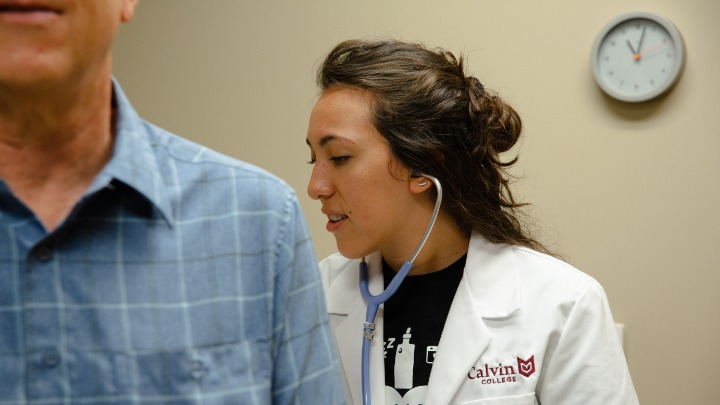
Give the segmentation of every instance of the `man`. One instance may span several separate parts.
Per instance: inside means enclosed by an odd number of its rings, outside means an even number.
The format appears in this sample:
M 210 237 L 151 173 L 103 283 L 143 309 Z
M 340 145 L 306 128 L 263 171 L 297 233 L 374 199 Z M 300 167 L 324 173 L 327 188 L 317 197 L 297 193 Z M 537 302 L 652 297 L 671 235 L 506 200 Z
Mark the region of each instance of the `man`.
M 344 400 L 319 277 L 306 226 L 294 192 L 282 181 L 253 166 L 227 158 L 171 134 L 139 119 L 111 74 L 110 48 L 120 24 L 131 20 L 138 0 L 0 0 L 0 404 L 159 404 L 214 403 L 237 404 L 337 404 Z

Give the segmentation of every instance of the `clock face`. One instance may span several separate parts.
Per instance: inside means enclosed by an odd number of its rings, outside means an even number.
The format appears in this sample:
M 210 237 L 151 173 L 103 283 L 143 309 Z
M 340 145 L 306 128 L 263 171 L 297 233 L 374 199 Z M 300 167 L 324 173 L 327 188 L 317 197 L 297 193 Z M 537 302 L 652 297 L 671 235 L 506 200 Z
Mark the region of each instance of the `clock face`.
M 645 101 L 657 97 L 671 88 L 679 77 L 683 66 L 684 50 L 679 34 L 669 21 L 646 13 L 635 13 L 620 18 L 608 25 L 598 38 L 594 47 L 592 58 L 594 76 L 601 88 L 609 95 L 622 101 L 633 102 Z

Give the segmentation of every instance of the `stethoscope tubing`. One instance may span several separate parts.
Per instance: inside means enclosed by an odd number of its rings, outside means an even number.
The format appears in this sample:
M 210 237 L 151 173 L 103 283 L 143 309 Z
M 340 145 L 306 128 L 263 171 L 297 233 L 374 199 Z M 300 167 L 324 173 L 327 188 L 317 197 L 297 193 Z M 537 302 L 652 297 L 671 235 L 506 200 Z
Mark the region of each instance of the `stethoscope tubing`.
M 422 176 L 429 178 L 434 184 L 436 188 L 437 195 L 433 213 L 420 242 L 411 256 L 401 267 L 384 291 L 377 295 L 373 295 L 369 290 L 369 277 L 367 264 L 363 258 L 359 265 L 359 282 L 361 294 L 367 303 L 366 316 L 363 326 L 362 364 L 362 383 L 363 405 L 371 405 L 369 365 L 370 357 L 370 343 L 373 338 L 373 332 L 375 328 L 374 322 L 379 306 L 388 300 L 397 290 L 404 279 L 411 269 L 414 261 L 420 253 L 430 234 L 439 213 L 442 200 L 442 188 L 439 180 L 432 176 L 423 174 Z

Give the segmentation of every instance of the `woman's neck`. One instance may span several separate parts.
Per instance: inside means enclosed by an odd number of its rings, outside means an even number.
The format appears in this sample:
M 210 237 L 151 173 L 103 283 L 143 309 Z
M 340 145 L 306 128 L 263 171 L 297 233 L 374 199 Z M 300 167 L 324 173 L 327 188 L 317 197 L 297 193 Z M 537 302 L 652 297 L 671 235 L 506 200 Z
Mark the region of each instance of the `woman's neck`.
M 426 274 L 441 270 L 449 266 L 466 253 L 468 249 L 470 236 L 463 232 L 448 215 L 441 211 L 437 219 L 432 231 L 425 244 L 414 261 L 413 266 L 409 274 L 414 275 Z M 406 255 L 389 253 L 393 250 L 388 249 L 381 252 L 384 260 L 396 273 L 412 253 L 402 253 Z

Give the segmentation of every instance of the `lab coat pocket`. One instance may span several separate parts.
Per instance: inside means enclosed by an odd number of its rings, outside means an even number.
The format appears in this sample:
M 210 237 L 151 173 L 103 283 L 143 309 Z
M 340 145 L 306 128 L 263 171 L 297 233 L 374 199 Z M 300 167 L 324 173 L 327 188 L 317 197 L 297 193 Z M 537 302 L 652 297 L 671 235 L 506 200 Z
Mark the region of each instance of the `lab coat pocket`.
M 537 405 L 538 403 L 535 396 L 535 393 L 530 393 L 528 394 L 518 395 L 481 399 L 464 402 L 459 403 L 459 405 Z

